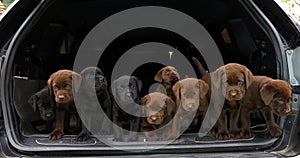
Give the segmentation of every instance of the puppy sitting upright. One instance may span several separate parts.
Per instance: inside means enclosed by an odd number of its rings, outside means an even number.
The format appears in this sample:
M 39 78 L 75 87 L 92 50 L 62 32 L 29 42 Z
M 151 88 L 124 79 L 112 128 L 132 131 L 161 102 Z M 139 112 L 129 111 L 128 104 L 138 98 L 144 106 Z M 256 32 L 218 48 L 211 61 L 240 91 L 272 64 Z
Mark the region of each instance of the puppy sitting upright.
M 142 110 L 144 116 L 142 120 L 140 130 L 141 128 L 141 132 L 144 132 L 145 136 L 148 141 L 154 141 L 158 140 L 158 132 L 160 131 L 160 127 L 163 131 L 162 137 L 165 141 L 169 135 L 172 129 L 166 126 L 165 125 L 171 121 L 176 111 L 176 106 L 174 101 L 169 97 L 164 94 L 158 92 L 154 92 L 144 96 L 141 100 Z
M 279 116 L 287 116 L 290 111 L 290 102 L 292 93 L 290 85 L 285 81 L 276 79 L 276 80 L 270 78 L 265 76 L 253 76 L 253 82 L 247 91 L 243 99 L 242 100 L 240 116 L 241 121 L 241 125 L 243 133 L 243 138 L 248 138 L 251 136 L 250 129 L 250 114 L 253 112 L 258 111 L 262 112 L 264 118 L 271 136 L 276 137 L 280 136 L 282 133 L 281 127 L 276 124 L 274 118 L 273 113 Z
M 194 78 L 187 78 L 177 82 L 173 87 L 173 91 L 176 97 L 176 106 L 178 109 L 176 114 L 174 117 L 172 128 L 172 133 L 169 138 L 170 139 L 174 139 L 178 137 L 180 133 L 181 128 L 184 124 L 183 125 L 183 120 L 186 120 L 191 123 L 189 128 L 193 129 L 196 125 L 198 120 L 198 116 L 204 116 L 207 110 L 208 106 L 208 102 L 206 96 L 207 93 L 209 89 L 209 87 L 203 80 Z M 186 129 L 189 126 L 185 126 Z
M 129 130 L 128 140 L 131 141 L 137 140 L 137 131 L 138 133 L 140 127 L 141 113 L 141 108 L 139 104 L 138 106 L 139 100 L 139 91 L 141 90 L 142 84 L 140 80 L 137 77 L 133 76 L 128 76 L 124 75 L 115 80 L 112 85 L 112 92 L 114 97 L 113 108 L 112 113 L 113 111 L 113 119 L 114 127 L 113 125 L 114 136 L 116 141 L 124 141 L 124 129 Z
M 231 138 L 242 138 L 242 131 L 239 129 L 237 124 L 239 119 L 240 106 L 240 102 L 249 86 L 251 85 L 253 76 L 250 70 L 246 67 L 240 64 L 234 63 L 230 63 L 222 66 L 213 72 L 209 73 L 205 71 L 205 70 L 199 61 L 195 58 L 193 58 L 194 63 L 195 63 L 199 70 L 203 80 L 210 85 L 210 90 L 207 96 L 208 100 L 219 99 L 225 96 L 225 102 L 219 117 L 217 121 L 217 126 L 218 130 L 217 135 L 217 139 L 223 140 Z M 231 131 L 228 131 L 227 124 L 227 119 L 226 112 L 228 111 L 230 112 L 229 129 Z M 218 98 L 211 98 L 211 94 L 212 92 L 219 95 Z M 219 105 L 215 105 L 215 109 L 219 109 Z M 218 90 L 220 92 L 214 92 Z
M 65 114 L 66 112 L 71 113 L 76 112 L 76 109 L 74 103 L 72 88 L 72 82 L 73 80 L 73 85 L 76 91 L 78 91 L 80 84 L 81 80 L 81 76 L 77 73 L 70 70 L 59 70 L 51 75 L 47 82 L 50 94 L 55 96 L 56 107 L 56 111 L 55 128 L 47 137 L 51 140 L 56 140 L 61 138 L 64 134 L 64 120 Z
M 41 117 L 46 123 L 46 131 L 51 132 L 52 129 L 52 125 L 54 121 L 55 113 L 55 103 L 54 98 L 50 96 L 50 93 L 47 85 L 44 88 L 34 94 L 29 98 L 28 103 L 31 104 L 34 110 L 35 111 L 39 111 Z
M 110 95 L 107 88 L 107 81 L 103 73 L 99 68 L 95 67 L 88 67 L 82 70 L 80 74 L 82 78 L 82 80 L 79 91 L 78 91 L 76 99 L 79 99 L 78 107 L 76 103 L 76 107 L 83 123 L 82 124 L 82 131 L 78 134 L 77 139 L 81 141 L 82 140 L 87 140 L 90 136 L 90 132 L 87 127 L 94 132 L 96 132 L 95 134 L 110 134 L 111 128 L 109 121 L 111 119 L 111 115 L 112 105 Z M 103 111 L 98 111 L 101 107 Z
M 160 85 L 159 85 L 156 91 L 159 92 L 163 93 L 170 97 L 171 97 L 171 99 L 175 100 L 175 97 L 172 90 L 173 85 L 178 81 L 180 77 L 176 69 L 177 68 L 175 68 L 171 66 L 166 66 L 158 71 L 158 72 L 155 76 L 154 80 L 162 84 Z

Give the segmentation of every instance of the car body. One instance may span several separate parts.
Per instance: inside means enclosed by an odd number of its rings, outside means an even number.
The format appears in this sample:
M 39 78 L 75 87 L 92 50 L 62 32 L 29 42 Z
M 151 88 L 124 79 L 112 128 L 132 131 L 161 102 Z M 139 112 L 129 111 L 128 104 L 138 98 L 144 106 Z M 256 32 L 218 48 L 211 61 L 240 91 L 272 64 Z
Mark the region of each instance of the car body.
M 0 138 L 2 155 L 7 157 L 34 156 L 51 156 L 55 157 L 80 156 L 112 157 L 116 156 L 129 157 L 143 157 L 147 156 L 158 157 L 296 157 L 300 152 L 299 100 L 300 73 L 298 69 L 300 65 L 300 29 L 299 21 L 294 20 L 273 1 L 251 0 L 216 0 L 168 1 L 146 0 L 142 1 L 100 0 L 16 0 L 0 18 L 1 76 L 1 105 L 2 103 Z M 114 142 L 112 134 L 108 136 L 94 136 L 91 140 L 80 142 L 75 141 L 76 135 L 68 133 L 57 141 L 48 141 L 47 132 L 43 131 L 45 124 L 36 112 L 28 105 L 27 100 L 33 93 L 45 86 L 47 80 L 52 73 L 60 69 L 68 69 L 80 72 L 86 66 L 99 66 L 107 78 L 109 85 L 114 79 L 123 74 L 135 75 L 144 83 L 139 96 L 144 96 L 155 82 L 152 78 L 162 65 L 174 65 L 180 73 L 182 78 L 186 76 L 200 78 L 200 74 L 191 59 L 194 55 L 211 71 L 224 64 L 234 62 L 245 65 L 256 75 L 263 75 L 288 81 L 292 88 L 291 113 L 285 117 L 276 117 L 276 121 L 283 129 L 283 136 L 276 138 L 271 138 L 266 132 L 266 126 L 264 122 L 254 122 L 251 128 L 257 132 L 253 138 L 239 140 L 233 139 L 221 141 L 212 138 L 200 140 L 194 140 L 196 134 L 183 134 L 180 139 L 169 142 L 160 141 L 150 142 L 145 142 L 143 137 L 135 142 Z

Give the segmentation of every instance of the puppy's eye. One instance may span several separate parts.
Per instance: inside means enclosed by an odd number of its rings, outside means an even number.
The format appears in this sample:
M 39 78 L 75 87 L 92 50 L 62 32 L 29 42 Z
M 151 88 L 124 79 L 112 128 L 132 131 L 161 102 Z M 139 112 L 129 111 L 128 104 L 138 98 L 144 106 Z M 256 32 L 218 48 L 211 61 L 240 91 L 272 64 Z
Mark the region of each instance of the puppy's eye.
M 53 91 L 57 91 L 58 89 L 57 85 L 56 87 L 55 85 L 53 88 Z
M 237 81 L 238 85 L 241 85 L 245 82 L 243 80 L 239 80 Z
M 126 86 L 122 85 L 117 89 L 121 91 L 125 89 L 125 87 Z
M 66 84 L 65 87 L 65 89 L 72 89 L 72 85 L 70 84 Z
M 284 104 L 284 101 L 279 100 L 275 101 L 279 104 Z
M 130 84 L 129 87 L 130 85 L 130 89 L 136 89 L 136 85 L 134 84 Z

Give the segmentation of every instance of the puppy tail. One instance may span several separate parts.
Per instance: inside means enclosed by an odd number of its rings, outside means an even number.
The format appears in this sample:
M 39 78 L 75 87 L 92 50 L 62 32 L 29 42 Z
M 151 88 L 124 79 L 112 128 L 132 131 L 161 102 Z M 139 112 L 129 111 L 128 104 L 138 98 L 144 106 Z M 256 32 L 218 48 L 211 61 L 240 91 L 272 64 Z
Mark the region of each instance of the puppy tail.
M 194 63 L 197 67 L 202 77 L 203 76 L 207 74 L 209 73 L 204 69 L 204 68 L 197 58 L 193 57 L 192 56 L 192 61 L 193 59 Z

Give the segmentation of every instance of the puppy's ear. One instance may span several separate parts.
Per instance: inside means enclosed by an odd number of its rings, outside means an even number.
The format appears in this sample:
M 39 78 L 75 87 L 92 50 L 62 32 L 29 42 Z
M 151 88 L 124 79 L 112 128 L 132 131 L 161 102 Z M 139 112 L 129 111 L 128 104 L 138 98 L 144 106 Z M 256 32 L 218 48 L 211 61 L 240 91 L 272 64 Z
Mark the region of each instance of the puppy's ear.
M 142 112 L 143 116 L 146 116 L 147 115 L 146 110 L 146 108 L 145 108 L 148 101 L 148 99 L 150 99 L 149 95 L 144 96 L 142 99 L 141 97 L 140 104 L 142 107 Z
M 164 69 L 160 69 L 156 75 L 155 74 L 154 80 L 160 83 L 164 82 L 163 81 L 162 78 L 162 73 Z
M 260 92 L 260 95 L 262 99 L 265 104 L 265 105 L 269 105 L 271 102 L 274 96 L 277 92 L 276 91 L 269 82 L 269 83 L 264 84 L 261 88 L 259 92 Z
M 54 81 L 55 75 L 56 74 L 52 74 L 48 80 L 47 83 L 50 97 L 51 96 L 53 95 L 52 84 L 53 79 Z
M 149 95 L 144 96 L 142 99 L 141 97 L 140 104 L 141 105 L 146 105 L 149 98 Z
M 204 81 L 200 79 L 198 80 L 200 92 L 200 98 L 205 98 L 207 93 L 208 93 L 209 88 L 208 84 Z
M 113 96 L 113 98 L 117 99 L 117 84 L 118 80 L 114 80 L 111 85 L 111 92 Z
M 72 82 L 75 92 L 78 92 L 79 90 L 82 79 L 81 75 L 75 72 L 72 72 Z
M 169 97 L 166 97 L 165 104 L 166 104 L 167 112 L 169 116 L 174 116 L 176 112 L 176 108 L 177 110 L 175 102 Z
M 180 94 L 181 87 L 180 89 L 181 83 L 179 80 L 178 82 L 176 82 L 174 86 L 172 88 L 173 94 L 175 95 L 176 101 L 177 106 L 181 105 L 179 104 L 180 102 L 180 98 L 181 92 Z
M 137 77 L 133 76 L 131 76 L 131 78 L 133 78 L 136 83 L 136 84 L 138 87 L 138 91 L 141 91 L 142 85 L 141 79 L 140 81 Z
M 224 87 L 223 85 L 225 81 L 226 83 L 227 78 L 226 73 L 225 66 L 222 66 L 220 67 L 209 75 L 211 75 L 210 78 L 211 76 L 210 80 L 211 79 L 210 83 L 216 88 L 219 90 L 222 90 L 220 89 Z
M 37 104 L 38 96 L 35 94 L 33 95 L 29 98 L 28 102 L 32 107 L 35 113 L 37 110 Z
M 250 86 L 252 82 L 253 76 L 252 72 L 247 68 L 245 67 L 244 71 L 243 74 L 244 72 L 245 81 L 246 89 Z

